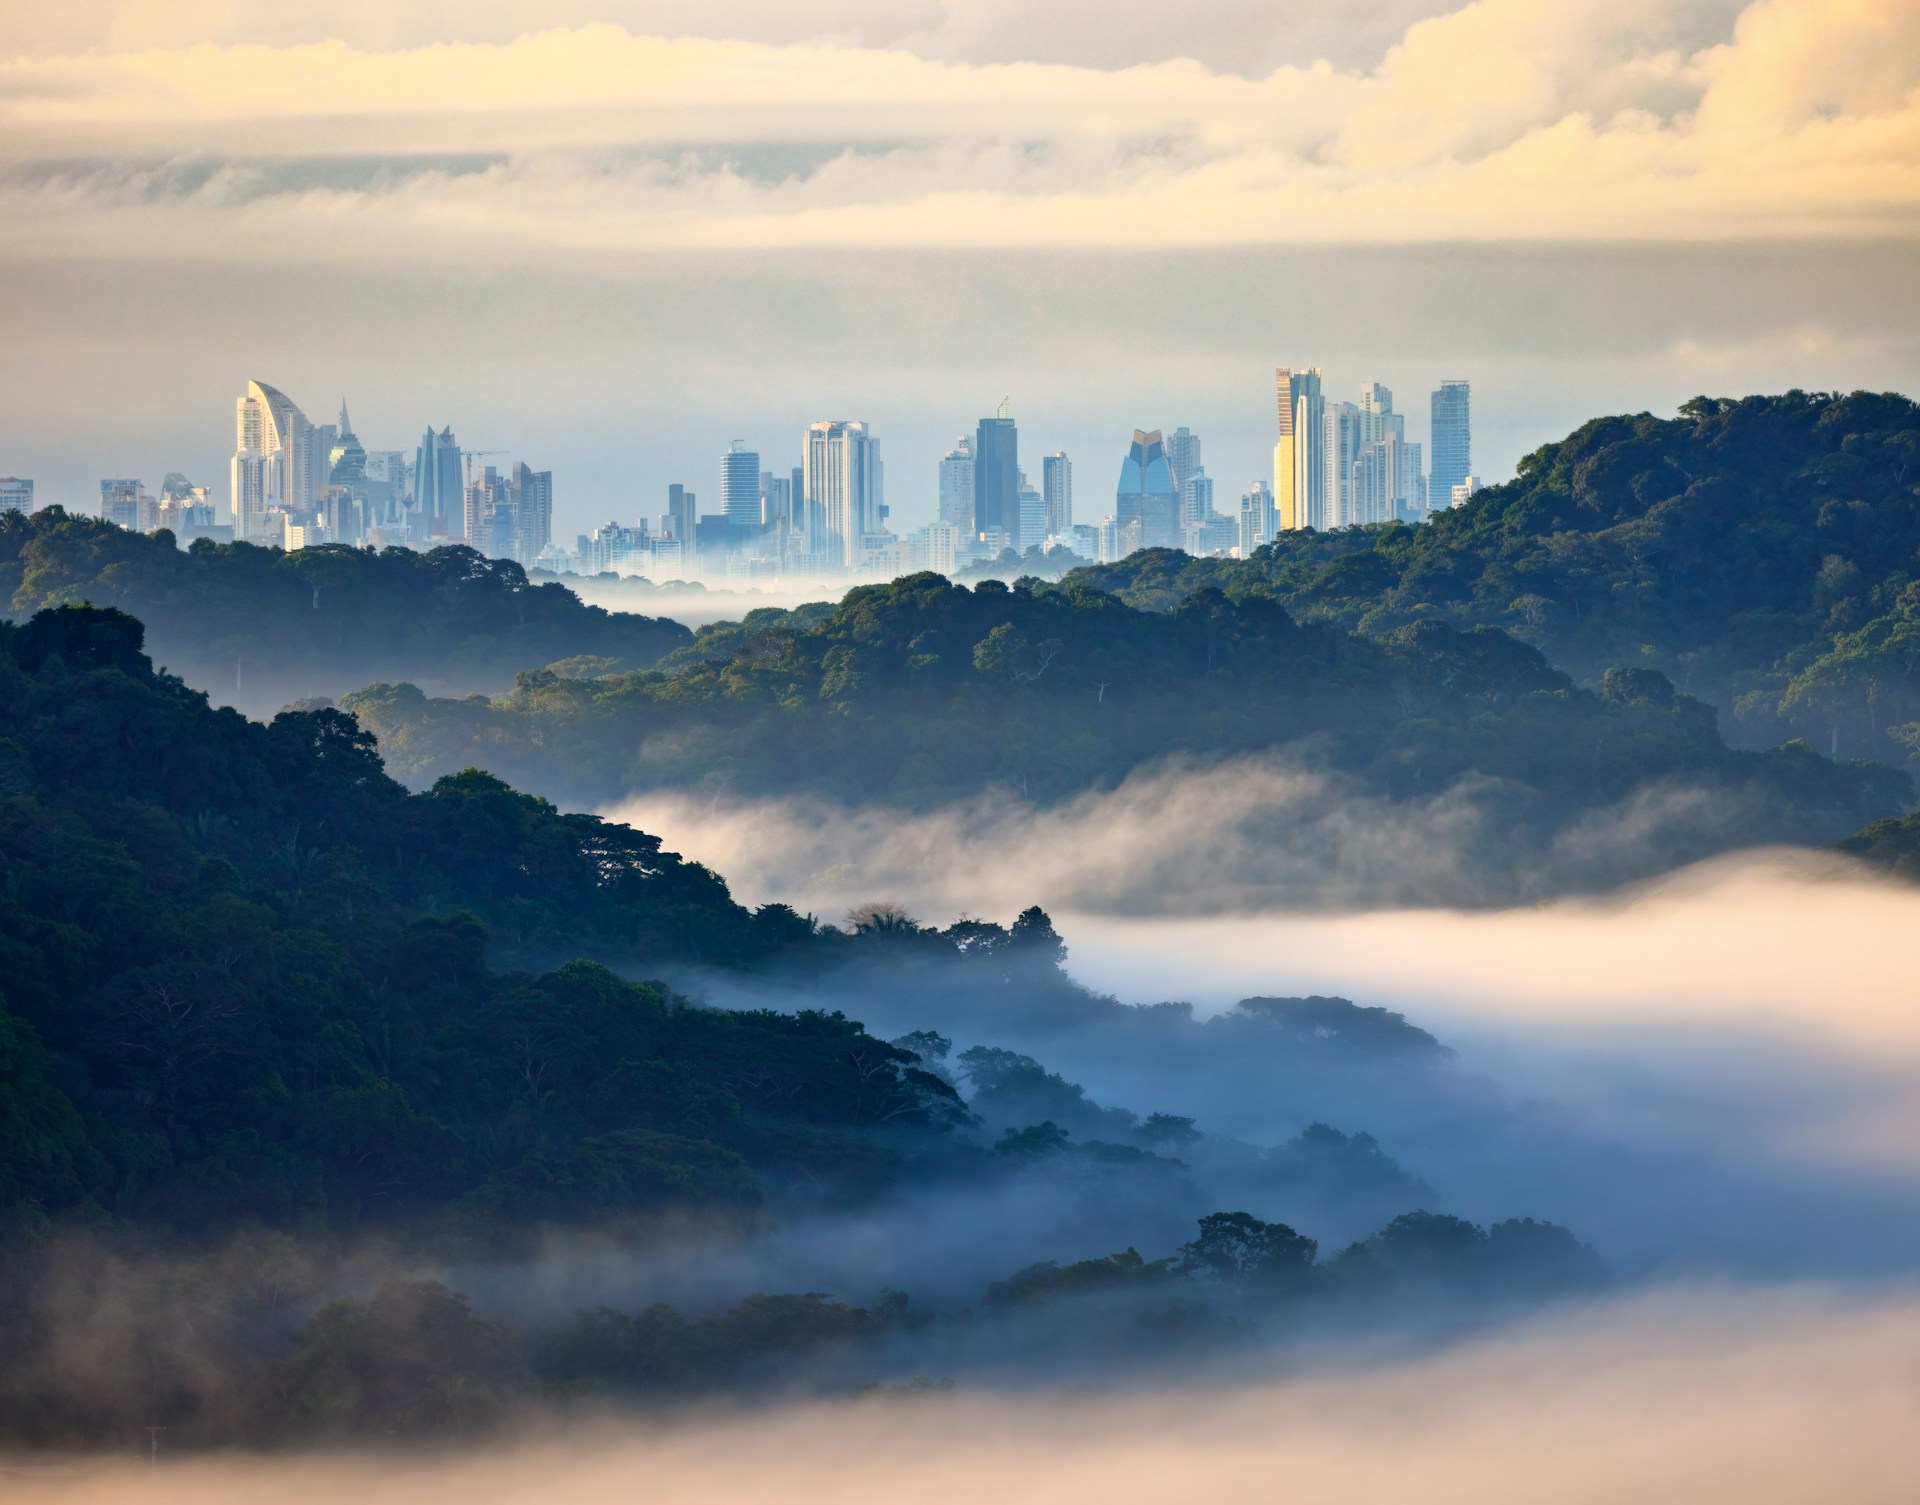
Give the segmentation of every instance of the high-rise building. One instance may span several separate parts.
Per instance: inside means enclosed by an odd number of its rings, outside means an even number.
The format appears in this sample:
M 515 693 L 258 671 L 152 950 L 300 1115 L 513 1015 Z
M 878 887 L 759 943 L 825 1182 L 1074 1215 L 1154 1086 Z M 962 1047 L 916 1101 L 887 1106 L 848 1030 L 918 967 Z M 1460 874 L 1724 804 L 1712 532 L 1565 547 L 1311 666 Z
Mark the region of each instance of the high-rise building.
M 952 522 L 941 519 L 919 530 L 907 540 L 907 563 L 910 568 L 930 570 L 949 575 L 957 568 L 960 531 Z
M 692 547 L 697 525 L 697 495 L 679 482 L 668 485 L 667 509 L 664 520 L 669 534 L 688 548 Z
M 1189 473 L 1180 485 L 1180 521 L 1183 529 L 1207 523 L 1214 515 L 1214 482 L 1201 467 Z
M 368 514 L 371 525 L 383 531 L 384 538 L 398 538 L 406 522 L 411 498 L 410 482 L 414 467 L 405 452 L 394 450 L 366 451 L 364 485 L 368 501 Z
M 1018 496 L 1019 520 L 1019 535 L 1015 547 L 1022 552 L 1043 545 L 1048 534 L 1046 501 L 1042 492 L 1026 483 L 1024 474 Z
M 760 456 L 742 441 L 736 440 L 721 461 L 721 511 L 730 524 L 741 527 L 757 527 L 762 520 Z
M 1431 396 L 1431 447 L 1428 492 L 1430 509 L 1439 510 L 1452 504 L 1454 488 L 1462 484 L 1472 471 L 1471 452 L 1470 385 L 1467 380 L 1446 380 Z
M 13 477 L 0 477 L 0 513 L 12 511 L 31 513 L 35 508 L 33 480 Z
M 1356 507 L 1352 492 L 1353 468 L 1363 446 L 1362 409 L 1354 404 L 1329 400 L 1322 405 L 1323 489 L 1320 506 L 1312 525 L 1329 529 L 1350 526 L 1365 520 Z
M 1160 431 L 1134 431 L 1116 491 L 1115 537 L 1128 543 L 1127 529 L 1135 529 L 1136 548 L 1178 547 L 1182 538 L 1179 497 Z
M 1452 488 L 1449 505 L 1460 505 L 1470 499 L 1482 486 L 1478 476 L 1470 474 Z
M 626 574 L 639 563 L 647 552 L 648 532 L 644 522 L 637 528 L 629 528 L 610 521 L 590 535 L 578 535 L 576 552 L 583 573 L 591 575 L 607 572 Z
M 1321 370 L 1315 367 L 1297 371 L 1280 367 L 1276 372 L 1276 401 L 1278 436 L 1274 452 L 1274 491 L 1279 529 L 1288 530 L 1323 526 L 1325 471 Z
M 821 537 L 809 546 L 829 567 L 852 568 L 859 566 L 869 537 L 883 531 L 883 477 L 878 444 L 863 421 L 831 420 L 811 424 L 807 435 L 805 493 L 811 519 L 817 512 Z
M 514 555 L 523 565 L 531 567 L 551 543 L 552 502 L 553 490 L 551 471 L 534 472 L 524 462 L 516 463 L 511 474 L 516 530 Z
M 100 483 L 100 515 L 102 519 L 119 527 L 134 531 L 143 531 L 142 501 L 146 494 L 142 482 L 136 479 L 103 479 Z
M 329 466 L 328 485 L 354 487 L 365 481 L 367 473 L 367 453 L 352 430 L 345 401 L 343 397 L 336 433 L 328 453 Z
M 1071 461 L 1063 450 L 1043 457 L 1042 492 L 1045 500 L 1047 536 L 1054 538 L 1066 538 L 1073 528 L 1073 490 Z
M 794 493 L 788 476 L 763 471 L 760 478 L 760 521 L 763 527 L 783 535 L 789 532 L 792 525 Z
M 1250 491 L 1241 498 L 1239 521 L 1239 550 L 1241 559 L 1249 558 L 1257 548 L 1272 541 L 1276 530 L 1276 519 L 1273 494 L 1263 483 L 1256 482 Z
M 236 445 L 230 472 L 233 511 L 240 538 L 255 542 L 278 543 L 284 539 L 284 522 L 267 516 L 268 511 L 309 512 L 326 479 L 327 451 L 317 448 L 315 430 L 296 405 L 274 388 L 252 380 L 245 395 L 236 400 Z
M 1224 556 L 1234 549 L 1239 539 L 1239 524 L 1237 520 L 1210 513 L 1206 517 L 1186 522 L 1182 529 L 1181 548 L 1195 558 Z
M 939 470 L 938 519 L 954 526 L 965 539 L 975 535 L 975 456 L 972 436 L 962 435 L 942 457 Z
M 1166 455 L 1173 474 L 1176 491 L 1183 493 L 1190 478 L 1202 472 L 1203 468 L 1201 439 L 1185 426 L 1181 426 L 1164 440 Z
M 1342 517 L 1345 525 L 1417 520 L 1427 512 L 1427 494 L 1422 447 L 1406 440 L 1404 415 L 1394 411 L 1392 391 L 1379 382 L 1364 385 L 1357 420 L 1357 449 L 1351 454 L 1339 457 L 1348 477 L 1348 504 Z
M 974 448 L 975 505 L 971 531 L 980 536 L 996 529 L 1007 534 L 1016 548 L 1023 547 L 1018 540 L 1019 473 L 1016 427 L 1007 402 L 1003 401 L 995 417 L 978 420 Z
M 510 478 L 500 474 L 496 467 L 489 465 L 465 488 L 461 535 L 469 546 L 492 558 L 513 558 L 518 535 L 517 500 Z
M 466 513 L 466 491 L 461 450 L 449 426 L 436 434 L 429 426 L 416 453 L 412 531 L 416 540 L 464 536 Z

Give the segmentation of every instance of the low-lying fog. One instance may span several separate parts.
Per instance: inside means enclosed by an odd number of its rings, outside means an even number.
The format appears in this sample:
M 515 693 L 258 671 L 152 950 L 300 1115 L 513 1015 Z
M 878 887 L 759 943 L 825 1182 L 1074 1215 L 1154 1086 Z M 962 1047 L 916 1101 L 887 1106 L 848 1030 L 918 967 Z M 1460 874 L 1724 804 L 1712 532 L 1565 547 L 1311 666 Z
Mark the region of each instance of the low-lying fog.
M 965 912 L 1005 920 L 1030 902 L 1046 906 L 1069 946 L 1072 977 L 1129 1005 L 1183 1000 L 1201 1020 L 1248 996 L 1334 995 L 1400 1012 L 1456 1053 L 1439 1068 L 1290 1066 L 1262 1056 L 1169 1048 L 1170 1037 L 937 1011 L 904 990 L 846 984 L 815 998 L 708 975 L 683 981 L 714 1003 L 839 1006 L 888 1036 L 934 1027 L 956 1042 L 1021 1050 L 1107 1105 L 1193 1117 L 1203 1132 L 1263 1146 L 1283 1143 L 1315 1120 L 1371 1135 L 1443 1210 L 1482 1221 L 1526 1214 L 1568 1224 L 1629 1277 L 1713 1274 L 1770 1279 L 1906 1273 L 1920 1244 L 1920 981 L 1909 939 L 1920 932 L 1920 893 L 1819 853 L 1771 851 L 1730 857 L 1609 895 L 1502 910 L 1448 908 L 1445 882 L 1431 884 L 1432 903 L 1356 913 L 1279 907 L 1260 877 L 1304 860 L 1235 837 L 1210 861 L 1205 842 L 1178 820 L 1226 794 L 1217 782 L 1171 791 L 1158 819 L 1138 789 L 1022 824 L 986 811 L 906 820 L 857 813 L 836 825 L 813 806 L 734 808 L 653 799 L 619 811 L 728 875 L 751 903 L 779 896 L 834 920 L 858 900 L 894 900 L 933 925 Z M 917 1208 L 834 1229 L 785 1229 L 781 1256 L 826 1275 L 850 1249 L 900 1275 L 943 1264 L 959 1229 L 1006 1228 L 1009 1261 L 1073 1228 L 1074 1210 L 1001 1219 L 973 1207 Z M 1386 828 L 1367 836 L 1374 863 L 1405 839 L 1409 873 L 1444 872 L 1445 839 Z M 1327 1239 L 1360 1235 L 1334 1212 L 1308 1231 Z M 1216 811 L 1199 824 L 1204 835 L 1230 826 Z M 1128 1243 L 1116 1225 L 1079 1231 Z
M 748 612 L 769 607 L 791 610 L 807 603 L 838 601 L 845 588 L 822 587 L 777 589 L 769 587 L 735 590 L 679 581 L 657 583 L 638 578 L 615 580 L 569 576 L 561 582 L 584 602 L 610 611 L 673 619 L 697 631 L 716 622 L 742 620 Z
M 1610 894 L 1509 909 L 1454 907 L 1438 879 L 1427 903 L 1361 910 L 1279 903 L 1308 858 L 1232 837 L 1210 862 L 1205 840 L 1232 823 L 1173 824 L 1199 795 L 1162 786 L 1161 827 L 1139 789 L 1022 824 L 997 813 L 914 819 L 654 801 L 618 811 L 726 874 L 744 901 L 786 900 L 837 922 L 851 903 L 891 899 L 930 925 L 1045 906 L 1068 945 L 1067 973 L 1099 999 L 1039 976 L 881 958 L 817 980 L 690 971 L 668 979 L 696 998 L 727 1006 L 843 1009 L 889 1039 L 908 1035 L 971 1096 L 982 1138 L 1056 1117 L 1081 1148 L 987 1177 L 916 1177 L 862 1204 L 778 1196 L 763 1227 L 553 1237 L 536 1257 L 405 1267 L 467 1292 L 477 1313 L 537 1333 L 604 1302 L 631 1313 L 664 1299 L 693 1316 L 722 1312 L 752 1291 L 821 1292 L 871 1307 L 892 1287 L 930 1318 L 781 1404 L 783 1378 L 767 1376 L 750 1411 L 569 1429 L 466 1458 L 180 1463 L 137 1478 L 111 1467 L 23 1481 L 77 1500 L 235 1501 L 590 1500 L 642 1492 L 652 1501 L 1299 1498 L 1304 1500 L 1865 1502 L 1912 1499 L 1920 1462 L 1912 1421 L 1920 1380 L 1920 975 L 1911 962 L 1920 893 L 1817 853 L 1749 852 Z M 1241 1210 L 1318 1238 L 1322 1261 L 1416 1207 L 1473 1221 L 1536 1218 L 1568 1226 L 1605 1262 L 1606 1281 L 1471 1309 L 1439 1299 L 1281 1320 L 1189 1362 L 1102 1360 L 1098 1314 L 972 1319 L 989 1285 L 1037 1262 L 1174 1254 L 1206 1212 Z M 1019 1053 L 1058 1075 L 995 1103 L 969 1046 Z M 1404 839 L 1409 874 L 1445 873 L 1445 832 L 1384 829 L 1364 836 L 1377 865 Z M 819 1394 L 909 1376 L 956 1379 L 957 1390 L 822 1405 Z M 1155 1141 L 1149 1113 L 1192 1119 L 1193 1133 Z M 1323 1004 L 1235 1007 L 1318 994 L 1406 1018 Z
M 1920 1395 L 1920 1304 L 1904 1294 L 1859 1301 L 1819 1287 L 1756 1292 L 1694 1287 L 1578 1307 L 1436 1353 L 1336 1366 L 1287 1377 L 1053 1398 L 973 1391 L 757 1410 L 662 1427 L 608 1424 L 496 1446 L 464 1444 L 431 1453 L 70 1466 L 72 1471 L 8 1471 L 26 1495 L 93 1505 L 135 1498 L 157 1505 L 400 1505 L 425 1499 L 577 1505 L 641 1497 L 655 1505 L 772 1505 L 1099 1501 L 1104 1505 L 1283 1499 L 1306 1502 L 1555 1505 L 1905 1505 L 1920 1477 L 1920 1432 L 1911 1423 Z
M 809 905 L 826 918 L 878 897 L 897 899 L 926 917 L 1014 911 L 1036 901 L 1054 912 L 1139 916 L 1481 907 L 1573 892 L 1602 892 L 1712 853 L 1736 850 L 1770 827 L 1764 790 L 1711 788 L 1680 782 L 1646 786 L 1547 835 L 1533 828 L 1510 787 L 1466 777 L 1426 797 L 1398 800 L 1360 792 L 1276 752 L 1192 767 L 1175 760 L 1136 770 L 1112 790 L 1092 791 L 1043 809 L 991 794 L 913 816 L 880 802 L 853 809 L 816 799 L 736 801 L 671 792 L 637 796 L 602 812 L 658 834 L 726 875 L 743 898 Z

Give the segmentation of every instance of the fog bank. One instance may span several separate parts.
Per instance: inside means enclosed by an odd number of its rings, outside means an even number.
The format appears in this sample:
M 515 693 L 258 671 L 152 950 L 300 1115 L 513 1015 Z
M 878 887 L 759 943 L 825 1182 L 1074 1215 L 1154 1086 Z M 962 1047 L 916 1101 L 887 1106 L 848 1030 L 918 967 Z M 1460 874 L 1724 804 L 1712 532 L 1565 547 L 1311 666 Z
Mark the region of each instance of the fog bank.
M 487 1505 L 533 1499 L 566 1505 L 642 1496 L 658 1505 L 944 1502 L 1099 1500 L 1111 1505 L 1202 1499 L 1592 1505 L 1629 1501 L 1740 1505 L 1869 1504 L 1910 1500 L 1920 1476 L 1920 1436 L 1910 1424 L 1920 1393 L 1920 1303 L 1907 1293 L 1854 1303 L 1821 1288 L 1683 1288 L 1563 1312 L 1502 1335 L 1445 1350 L 1311 1375 L 1092 1397 L 958 1393 L 781 1408 L 668 1425 L 584 1427 L 476 1452 L 457 1439 L 435 1453 L 204 1461 L 76 1467 L 74 1477 L 9 1478 L 29 1492 L 87 1505 L 137 1498 L 160 1505 L 248 1505 L 264 1497 L 295 1505 L 395 1505 L 433 1498 Z
M 1512 786 L 1470 775 L 1424 798 L 1399 800 L 1357 792 L 1335 777 L 1301 770 L 1285 751 L 1198 765 L 1173 760 L 1136 771 L 1111 790 L 1092 791 L 1041 809 L 992 794 L 915 816 L 878 804 L 851 808 L 808 798 L 737 801 L 673 792 L 645 793 L 601 812 L 654 833 L 727 876 L 739 898 L 755 903 L 778 899 L 832 918 L 872 898 L 895 899 L 930 921 L 965 913 L 1012 912 L 1037 901 L 1051 911 L 1120 916 L 1479 907 L 1575 891 L 1599 892 L 1763 840 L 1830 840 L 1850 833 L 1783 830 L 1773 797 L 1760 790 L 1658 782 L 1562 824 L 1542 826 Z

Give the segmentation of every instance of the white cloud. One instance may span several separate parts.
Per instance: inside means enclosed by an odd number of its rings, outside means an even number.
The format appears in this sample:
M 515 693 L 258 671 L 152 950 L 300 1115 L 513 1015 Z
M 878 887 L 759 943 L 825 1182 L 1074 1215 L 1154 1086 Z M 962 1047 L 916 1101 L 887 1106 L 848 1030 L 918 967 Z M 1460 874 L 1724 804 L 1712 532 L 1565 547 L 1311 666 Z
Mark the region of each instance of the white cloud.
M 65 56 L 22 55 L 0 66 L 0 136 L 15 167 L 0 183 L 0 248 L 25 253 L 444 257 L 450 244 L 508 259 L 574 248 L 865 246 L 1152 246 L 1477 240 L 1654 239 L 1913 233 L 1920 210 L 1920 11 L 1894 0 L 1755 0 L 1718 45 L 1697 47 L 1700 16 L 1641 0 L 1477 0 L 1450 14 L 1417 20 L 1372 72 L 1287 64 L 1251 78 L 1173 56 L 1112 70 L 1072 62 L 949 62 L 897 25 L 891 45 L 821 41 L 647 36 L 604 21 L 494 40 L 379 47 L 332 41 L 206 43 Z M 967 16 L 990 32 L 993 7 L 954 8 L 933 30 Z M 338 166 L 359 158 L 385 170 L 343 180 Z M 765 159 L 769 149 L 797 147 L 800 159 Z M 438 156 L 480 156 L 452 172 Z M 214 166 L 182 183 L 179 164 Z

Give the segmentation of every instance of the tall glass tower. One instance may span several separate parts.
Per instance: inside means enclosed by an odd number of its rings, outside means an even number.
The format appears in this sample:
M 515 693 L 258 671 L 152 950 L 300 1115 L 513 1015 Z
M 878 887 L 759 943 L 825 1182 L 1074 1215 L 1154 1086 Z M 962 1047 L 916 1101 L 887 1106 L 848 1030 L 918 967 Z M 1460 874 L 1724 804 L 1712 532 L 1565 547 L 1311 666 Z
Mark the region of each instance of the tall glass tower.
M 1138 548 L 1177 548 L 1181 542 L 1179 495 L 1160 431 L 1134 431 L 1116 490 L 1115 525 L 1123 534 L 1131 525 L 1137 527 Z
M 1431 396 L 1431 445 L 1428 500 L 1431 511 L 1451 506 L 1454 486 L 1463 484 L 1471 472 L 1470 383 L 1465 380 L 1447 380 Z
M 974 532 L 979 535 L 998 528 L 1019 547 L 1020 522 L 1019 513 L 1020 477 L 1017 454 L 1017 433 L 1008 402 L 1002 402 L 995 417 L 979 419 L 974 444 Z
M 734 440 L 728 453 L 722 457 L 721 488 L 722 511 L 730 524 L 737 526 L 758 526 L 762 518 L 760 455 L 746 447 L 744 441 Z
M 1043 494 L 1045 499 L 1047 532 L 1050 536 L 1063 537 L 1072 530 L 1072 464 L 1064 450 L 1043 457 Z

